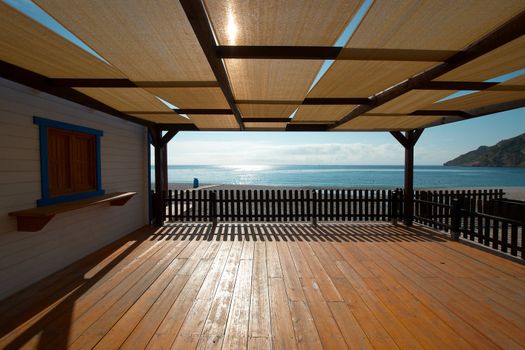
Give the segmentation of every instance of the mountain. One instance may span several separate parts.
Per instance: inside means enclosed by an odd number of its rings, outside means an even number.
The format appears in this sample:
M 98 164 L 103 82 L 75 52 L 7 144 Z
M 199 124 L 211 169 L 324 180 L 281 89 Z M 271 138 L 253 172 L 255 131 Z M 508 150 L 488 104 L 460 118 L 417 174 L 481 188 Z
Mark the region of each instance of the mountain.
M 492 146 L 482 146 L 475 150 L 464 154 L 443 164 L 446 166 L 468 166 L 491 167 L 525 167 L 525 133 L 510 139 L 503 140 Z

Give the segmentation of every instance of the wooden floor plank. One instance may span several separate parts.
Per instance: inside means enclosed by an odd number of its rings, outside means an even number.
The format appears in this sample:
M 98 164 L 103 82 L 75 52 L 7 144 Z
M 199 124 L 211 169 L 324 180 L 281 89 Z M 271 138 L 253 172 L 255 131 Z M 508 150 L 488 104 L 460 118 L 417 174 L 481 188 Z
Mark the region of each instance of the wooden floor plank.
M 224 337 L 223 349 L 239 349 L 246 348 L 248 344 L 248 334 L 249 318 L 250 312 L 249 308 L 251 296 L 251 284 L 252 278 L 253 260 L 249 259 L 241 259 L 237 275 L 234 292 Z
M 345 302 L 328 302 L 329 307 L 337 323 L 346 342 L 351 349 L 374 349 L 367 336 Z
M 302 279 L 303 290 L 304 290 L 308 303 L 309 309 L 312 315 L 321 341 L 324 348 L 333 349 L 347 349 L 348 347 L 334 318 L 333 317 L 327 304 L 323 297 L 319 287 L 315 279 Z
M 371 343 L 375 349 L 394 349 L 398 348 L 394 340 L 383 326 L 378 320 L 375 313 L 369 309 L 365 302 L 360 295 L 349 283 L 346 278 L 334 279 L 334 284 L 342 296 L 347 306 L 350 310 Z M 341 329 L 345 330 L 342 326 Z
M 271 317 L 272 335 L 272 342 L 274 350 L 288 350 L 297 349 L 297 343 L 293 327 L 289 305 L 284 282 L 282 278 L 269 278 L 269 288 Z
M 187 317 L 174 345 L 178 345 L 177 342 L 182 340 L 179 338 L 190 337 L 197 340 L 199 348 L 221 348 L 224 338 L 224 334 L 228 320 L 231 302 L 233 297 L 236 279 L 241 259 L 243 245 L 243 241 L 234 241 L 214 295 L 209 299 L 201 299 L 197 298 L 195 306 Z M 188 344 L 183 348 L 181 343 L 180 349 L 188 348 Z
M 230 252 L 231 242 L 222 242 L 221 246 L 214 260 L 202 260 L 198 267 L 204 262 L 208 262 L 211 267 L 207 270 L 202 269 L 202 276 L 199 274 L 195 281 L 191 279 L 184 288 L 164 319 L 159 326 L 148 344 L 147 349 L 157 350 L 158 349 L 170 349 L 181 328 L 184 321 L 199 294 L 209 298 L 214 295 L 209 296 L 208 291 L 211 290 L 210 294 L 215 292 L 218 281 Z M 204 288 L 208 290 L 201 294 Z
M 281 266 L 287 294 L 290 301 L 305 301 L 305 298 L 298 275 L 295 265 L 289 251 L 288 247 L 284 241 L 277 245 L 277 249 Z
M 397 259 L 391 261 L 391 264 L 397 269 L 404 272 L 413 282 L 420 285 L 429 293 L 441 301 L 441 303 L 447 307 L 449 311 L 454 313 L 501 347 L 508 349 L 519 349 L 520 340 L 513 340 L 512 334 L 519 339 L 523 338 L 523 333 L 518 330 L 515 326 L 506 322 L 497 315 L 482 307 L 473 301 L 466 295 L 449 284 L 446 279 L 438 278 L 427 278 L 423 279 L 416 274 L 411 274 L 413 260 L 417 261 L 418 257 L 414 255 L 402 256 L 396 255 Z M 401 249 L 402 254 L 409 254 L 405 249 Z M 394 250 L 398 255 L 399 251 Z
M 212 225 L 193 223 L 168 225 L 164 228 L 140 230 L 45 279 L 17 295 L 0 302 L 0 309 L 6 312 L 0 316 L 0 349 L 192 349 L 196 348 L 235 349 L 318 349 L 322 348 L 401 349 L 525 349 L 525 267 L 422 230 L 417 227 L 407 229 L 402 225 L 322 223 L 316 226 L 305 224 L 220 224 L 211 233 Z
M 290 304 L 290 310 L 297 342 L 298 349 L 318 349 L 323 348 L 319 337 L 318 332 L 311 313 L 306 302 L 300 301 L 292 301 Z
M 252 285 L 252 291 L 250 303 L 249 334 L 251 338 L 267 338 L 271 337 L 270 317 L 269 294 L 268 277 L 266 259 L 266 246 L 264 242 L 257 241 L 255 244 L 253 264 Z
M 441 304 L 439 300 L 435 298 L 424 290 L 420 285 L 413 283 L 403 272 L 396 269 L 390 264 L 390 259 L 396 259 L 388 254 L 388 246 L 384 245 L 381 246 L 376 245 L 367 247 L 366 253 L 372 256 L 381 256 L 381 263 L 378 265 L 385 271 L 384 275 L 389 276 L 397 281 L 410 291 L 415 298 L 432 310 L 438 317 L 455 330 L 461 330 L 461 336 L 467 341 L 476 349 L 485 349 L 487 350 L 497 348 L 496 344 L 492 342 L 480 332 L 471 326 L 452 312 L 447 309 L 445 305 Z
M 179 249 L 173 248 L 166 252 L 162 251 L 163 255 L 157 263 L 153 266 L 123 295 L 108 308 L 102 310 L 103 314 L 100 317 L 94 316 L 100 314 L 97 312 L 93 312 L 93 317 L 86 317 L 84 324 L 89 326 L 75 339 L 70 335 L 69 340 L 72 348 L 79 348 L 89 349 L 93 348 L 103 335 L 105 335 L 113 326 L 138 300 L 159 277 L 173 262 L 179 254 L 182 246 L 178 246 Z M 172 267 L 178 269 L 186 259 L 180 259 L 179 263 Z M 92 314 L 93 307 L 87 314 L 88 315 Z M 95 308 L 102 309 L 98 303 Z M 159 297 L 155 293 L 152 297 Z M 166 281 L 162 281 L 161 287 Z M 79 321 L 74 324 L 80 324 Z M 158 291 L 154 289 L 154 293 Z
M 325 301 L 344 301 L 333 284 L 332 280 L 328 275 L 323 266 L 318 259 L 311 246 L 308 242 L 299 243 L 300 249 L 306 260 L 310 268 L 312 275 L 320 289 Z

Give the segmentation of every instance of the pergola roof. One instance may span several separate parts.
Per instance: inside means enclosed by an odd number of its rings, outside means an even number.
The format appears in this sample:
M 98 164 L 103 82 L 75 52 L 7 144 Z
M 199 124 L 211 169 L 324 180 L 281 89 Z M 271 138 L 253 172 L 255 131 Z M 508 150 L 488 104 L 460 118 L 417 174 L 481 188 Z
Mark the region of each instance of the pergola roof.
M 101 60 L 8 5 L 0 1 L 0 42 L 1 76 L 141 124 L 179 130 L 251 130 L 396 131 L 428 127 L 525 106 L 525 79 L 524 75 L 499 83 L 485 81 L 525 68 L 525 0 L 405 0 L 399 1 L 375 0 L 364 14 L 362 0 L 273 0 L 255 1 L 233 0 L 164 0 L 152 1 L 130 0 L 34 0 L 34 2 L 105 60 Z M 441 100 L 461 90 L 479 91 L 467 95 Z M 353 33 L 344 45 L 334 46 L 351 28 Z M 333 60 L 333 64 L 324 72 L 325 60 Z M 175 109 L 169 108 L 160 99 L 175 105 Z M 325 73 L 317 80 L 320 70 Z

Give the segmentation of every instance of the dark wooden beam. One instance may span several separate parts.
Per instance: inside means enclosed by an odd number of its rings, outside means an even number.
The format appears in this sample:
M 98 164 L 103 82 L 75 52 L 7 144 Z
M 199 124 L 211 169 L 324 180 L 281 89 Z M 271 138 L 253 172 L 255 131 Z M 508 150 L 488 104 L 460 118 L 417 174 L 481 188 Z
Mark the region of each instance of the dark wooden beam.
M 267 118 L 261 117 L 259 118 L 255 117 L 251 117 L 253 118 L 247 117 L 249 118 L 243 118 L 243 122 L 256 123 L 284 123 L 289 122 L 292 120 L 289 118 Z
M 468 113 L 463 112 L 465 111 L 457 110 L 417 110 L 415 111 L 410 113 L 410 115 L 421 116 L 459 116 L 464 118 L 468 118 L 469 117 Z
M 224 95 L 239 125 L 241 131 L 245 129 L 242 120 L 242 116 L 235 102 L 232 90 L 230 86 L 227 73 L 225 67 L 221 58 L 218 54 L 214 34 L 202 1 L 188 0 L 179 0 L 197 38 Z
M 58 87 L 81 87 L 104 88 L 135 88 L 139 87 L 144 88 L 190 88 L 213 87 L 219 87 L 218 82 L 214 81 L 131 81 L 127 79 L 105 79 L 93 78 L 89 79 L 67 78 L 57 78 L 53 79 L 49 79 L 51 85 Z
M 439 50 L 421 50 L 399 49 L 361 48 L 351 48 L 324 46 L 217 46 L 217 52 L 219 57 L 225 59 L 229 58 L 244 59 L 274 59 L 315 60 L 370 60 L 393 61 L 427 61 L 436 62 L 443 61 L 449 57 L 457 53 L 457 51 Z
M 492 87 L 498 84 L 493 82 L 477 82 L 455 81 L 428 81 L 420 84 L 416 89 L 421 90 L 484 90 Z
M 287 125 L 285 130 L 288 131 L 300 131 L 298 132 L 307 131 L 327 131 L 327 126 L 328 128 L 329 124 L 301 124 L 295 123 L 293 124 L 289 124 Z
M 128 115 L 84 94 L 71 88 L 65 87 L 55 87 L 48 78 L 42 75 L 14 65 L 4 61 L 0 61 L 0 77 L 19 83 L 44 92 L 85 106 L 92 109 L 132 122 L 146 126 L 152 126 L 154 123 Z
M 503 85 L 497 82 L 478 82 L 456 81 L 428 81 L 430 82 L 423 83 L 415 89 L 422 90 L 463 90 L 478 91 L 490 89 L 490 91 L 525 91 L 525 85 Z
M 164 136 L 163 135 L 160 141 L 161 146 L 164 147 L 178 132 L 178 130 L 177 130 L 172 129 L 168 130 Z
M 399 131 L 390 131 L 391 135 L 395 137 L 398 142 L 405 148 L 410 146 L 409 144 L 409 140 Z
M 363 114 L 396 98 L 433 80 L 438 77 L 459 67 L 483 55 L 516 39 L 525 34 L 525 11 L 522 12 L 498 28 L 474 43 L 464 50 L 453 55 L 442 63 L 439 64 L 402 82 L 374 95 L 371 99 L 371 103 L 367 105 L 360 105 L 344 117 L 337 122 L 332 124 L 328 129 L 331 130 Z
M 157 123 L 157 126 L 163 130 L 167 130 L 186 131 L 199 131 L 199 129 L 196 125 L 192 124 L 185 124 L 165 123 Z
M 370 103 L 370 100 L 367 98 L 305 98 L 302 104 L 305 105 L 354 105 L 359 104 L 366 105 Z
M 525 99 L 518 99 L 520 100 L 509 101 L 495 104 L 476 108 L 463 110 L 469 116 L 465 118 L 467 119 L 474 118 L 486 115 L 502 112 L 514 109 L 521 108 L 525 107 Z
M 248 104 L 259 105 L 299 105 L 303 103 L 303 100 L 235 100 L 236 104 L 239 105 L 244 104 L 244 105 Z

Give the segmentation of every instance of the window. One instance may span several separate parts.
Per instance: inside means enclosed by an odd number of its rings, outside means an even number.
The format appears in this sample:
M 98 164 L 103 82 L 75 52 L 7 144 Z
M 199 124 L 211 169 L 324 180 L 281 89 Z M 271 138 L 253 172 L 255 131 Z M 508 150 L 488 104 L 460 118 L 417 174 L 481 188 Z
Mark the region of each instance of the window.
M 40 206 L 87 198 L 92 196 L 101 195 L 105 192 L 101 188 L 100 163 L 100 138 L 103 134 L 102 131 L 42 118 L 34 117 L 34 123 L 40 126 L 40 145 L 42 198 L 36 202 Z

